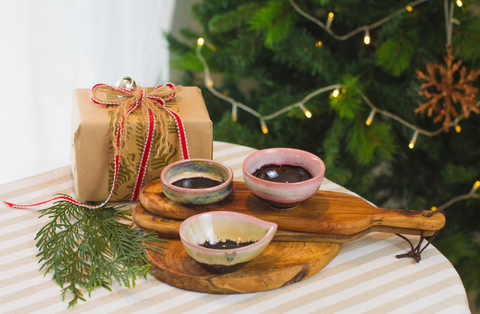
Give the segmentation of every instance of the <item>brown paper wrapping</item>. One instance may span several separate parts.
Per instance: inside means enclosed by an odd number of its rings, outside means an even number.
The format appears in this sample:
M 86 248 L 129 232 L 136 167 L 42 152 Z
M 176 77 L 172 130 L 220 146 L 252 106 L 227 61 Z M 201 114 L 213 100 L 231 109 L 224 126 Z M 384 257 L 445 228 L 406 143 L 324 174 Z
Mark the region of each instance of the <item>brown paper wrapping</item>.
M 109 181 L 113 178 L 113 167 L 114 156 L 110 136 L 110 128 L 112 108 L 108 109 L 104 106 L 97 105 L 90 101 L 90 89 L 75 89 L 73 95 L 72 122 L 72 137 L 71 158 L 76 198 L 81 201 L 105 201 L 110 193 Z M 200 90 L 196 87 L 183 87 L 176 97 L 176 102 L 166 102 L 169 108 L 179 113 L 184 124 L 187 137 L 190 158 L 200 158 L 211 159 L 213 150 L 212 125 Z M 159 158 L 155 158 L 155 148 L 151 152 L 144 184 L 158 178 L 165 165 L 181 159 L 180 146 L 173 118 L 169 118 L 169 132 L 167 140 L 169 150 L 163 153 Z M 132 192 L 132 184 L 135 184 L 136 174 L 128 171 L 127 167 L 121 164 L 117 185 L 110 201 L 129 200 Z M 142 125 L 141 115 L 132 113 L 128 118 L 126 128 L 131 135 L 126 140 L 130 141 L 128 146 L 138 161 L 142 156 L 138 156 L 144 142 L 143 138 L 139 138 Z M 154 141 L 153 148 L 160 143 Z

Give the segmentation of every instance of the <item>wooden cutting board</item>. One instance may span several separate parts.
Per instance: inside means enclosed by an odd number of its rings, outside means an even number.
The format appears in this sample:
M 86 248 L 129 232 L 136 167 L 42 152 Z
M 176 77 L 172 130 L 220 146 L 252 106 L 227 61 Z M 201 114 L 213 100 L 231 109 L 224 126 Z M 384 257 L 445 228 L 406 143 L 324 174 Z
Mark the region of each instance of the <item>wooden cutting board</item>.
M 234 182 L 233 192 L 223 201 L 215 204 L 199 206 L 185 205 L 171 201 L 162 192 L 160 182 L 154 181 L 144 187 L 140 195 L 140 202 L 135 209 L 133 216 L 135 223 L 143 229 L 156 231 L 162 236 L 178 238 L 178 232 L 181 221 L 193 215 L 210 211 L 227 210 L 251 215 L 261 219 L 277 223 L 278 229 L 274 239 L 261 255 L 248 263 L 244 268 L 228 274 L 213 274 L 204 269 L 188 255 L 180 241 L 176 239 L 169 239 L 169 243 L 152 243 L 153 246 L 164 250 L 164 254 L 148 250 L 147 258 L 156 277 L 166 283 L 179 288 L 198 292 L 228 294 L 257 292 L 274 289 L 300 281 L 311 276 L 321 270 L 337 255 L 341 248 L 341 243 L 352 241 L 371 231 L 377 231 L 408 234 L 420 234 L 421 230 L 427 237 L 444 226 L 446 220 L 442 214 L 429 211 L 419 212 L 404 210 L 392 210 L 376 208 L 360 198 L 342 193 L 319 191 L 311 198 L 290 210 L 274 210 L 251 194 L 243 182 Z
M 188 205 L 177 203 L 168 199 L 162 191 L 160 180 L 155 180 L 145 186 L 141 192 L 139 198 L 142 205 L 149 211 L 159 216 L 174 219 L 183 220 L 194 215 L 210 211 L 226 210 L 251 215 L 263 220 L 277 223 L 279 230 L 340 236 L 350 237 L 372 231 L 411 234 L 418 234 L 420 230 L 427 231 L 423 234 L 428 236 L 441 229 L 445 224 L 445 217 L 442 213 L 429 211 L 418 211 L 395 209 L 386 209 L 378 208 L 358 197 L 347 194 L 327 191 L 319 191 L 309 199 L 301 203 L 291 210 L 275 210 L 258 199 L 249 191 L 244 182 L 234 182 L 233 191 L 227 198 L 220 202 L 208 205 Z
M 179 229 L 183 220 L 173 219 L 160 216 L 145 209 L 142 204 L 138 204 L 135 209 L 132 216 L 134 221 L 137 226 L 146 231 L 154 231 L 158 233 L 160 237 L 179 239 Z M 329 243 L 346 243 L 360 238 L 372 230 L 369 228 L 361 232 L 350 235 L 345 235 L 325 234 L 280 230 L 278 229 L 272 241 L 289 242 L 297 241 L 304 242 Z M 391 232 L 395 231 L 395 233 L 419 235 L 421 230 L 396 228 L 388 230 Z M 433 235 L 434 231 L 425 231 L 424 236 L 429 236 Z M 375 229 L 379 230 L 379 228 L 373 228 Z
M 167 284 L 187 290 L 206 293 L 225 294 L 247 293 L 263 291 L 279 288 L 308 278 L 322 269 L 337 255 L 341 248 L 341 244 L 333 243 L 280 242 L 273 242 L 257 257 L 245 265 L 242 269 L 226 274 L 213 274 L 204 269 L 187 254 L 183 247 L 181 241 L 168 239 L 169 243 L 147 243 L 163 250 L 164 254 L 151 250 L 147 250 L 147 258 L 156 277 Z

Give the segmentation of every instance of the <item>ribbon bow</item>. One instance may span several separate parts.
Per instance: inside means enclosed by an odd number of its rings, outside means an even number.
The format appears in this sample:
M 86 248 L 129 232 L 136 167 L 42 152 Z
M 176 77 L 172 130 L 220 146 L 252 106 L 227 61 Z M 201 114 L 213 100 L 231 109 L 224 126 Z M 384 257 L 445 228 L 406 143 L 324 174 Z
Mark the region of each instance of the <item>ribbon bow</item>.
M 119 87 L 102 84 L 95 85 L 91 90 L 90 96 L 92 101 L 99 105 L 113 105 L 117 106 L 113 125 L 118 127 L 112 130 L 113 134 L 112 138 L 115 138 L 114 146 L 115 154 L 115 174 L 114 179 L 108 200 L 111 196 L 116 183 L 118 172 L 119 160 L 122 155 L 122 150 L 126 150 L 125 131 L 125 122 L 129 114 L 139 107 L 142 110 L 143 118 L 147 122 L 147 127 L 144 131 L 146 134 L 146 139 L 135 186 L 132 196 L 132 201 L 137 200 L 146 173 L 146 169 L 152 145 L 154 133 L 155 117 L 163 128 L 163 132 L 160 132 L 160 136 L 164 138 L 168 132 L 163 112 L 165 111 L 174 118 L 177 128 L 181 151 L 182 159 L 189 159 L 187 141 L 183 123 L 179 115 L 165 106 L 165 102 L 175 97 L 177 92 L 181 90 L 181 87 L 175 87 L 172 83 L 167 83 L 156 87 L 152 92 L 148 93 L 141 89 L 132 91 Z M 114 94 L 116 98 L 106 100 L 105 95 Z M 130 167 L 135 168 L 129 158 L 125 158 Z M 159 146 L 156 156 L 165 148 Z
M 93 103 L 100 105 L 113 105 L 117 106 L 115 113 L 113 133 L 115 158 L 115 173 L 113 183 L 108 197 L 102 204 L 95 206 L 86 205 L 66 196 L 58 196 L 48 200 L 39 203 L 27 205 L 17 205 L 4 201 L 7 205 L 17 208 L 28 208 L 33 207 L 57 200 L 67 200 L 80 206 L 93 209 L 104 206 L 110 199 L 112 195 L 117 181 L 119 169 L 120 159 L 123 150 L 126 150 L 125 131 L 125 122 L 129 114 L 139 107 L 142 111 L 144 121 L 147 121 L 147 127 L 144 131 L 146 135 L 146 139 L 139 168 L 137 172 L 137 177 L 132 197 L 132 201 L 137 200 L 146 173 L 146 169 L 153 141 L 155 126 L 155 117 L 164 130 L 160 136 L 165 137 L 167 133 L 167 124 L 164 115 L 161 111 L 165 111 L 174 118 L 177 128 L 181 151 L 182 159 L 189 159 L 189 155 L 186 135 L 183 123 L 180 117 L 177 113 L 166 107 L 165 102 L 174 98 L 181 89 L 181 87 L 176 87 L 170 83 L 157 86 L 152 92 L 148 93 L 140 89 L 132 91 L 119 87 L 102 84 L 95 85 L 91 90 L 90 96 Z M 129 158 L 125 158 L 130 167 L 134 167 Z M 114 99 L 107 99 L 106 95 L 115 95 Z M 159 147 L 157 155 L 165 148 Z

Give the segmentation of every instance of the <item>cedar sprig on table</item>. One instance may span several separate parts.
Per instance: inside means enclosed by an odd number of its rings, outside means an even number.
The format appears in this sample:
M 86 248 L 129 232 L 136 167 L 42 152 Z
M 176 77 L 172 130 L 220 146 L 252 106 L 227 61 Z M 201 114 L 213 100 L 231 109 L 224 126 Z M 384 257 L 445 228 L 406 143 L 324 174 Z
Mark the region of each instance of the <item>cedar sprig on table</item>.
M 68 307 L 74 306 L 80 300 L 86 301 L 82 293 L 82 288 L 90 294 L 96 287 L 101 286 L 109 290 L 114 278 L 121 285 L 128 287 L 135 286 L 135 280 L 150 273 L 150 265 L 146 259 L 145 249 L 161 250 L 145 245 L 145 242 L 166 242 L 158 239 L 156 233 L 152 232 L 147 234 L 136 228 L 132 228 L 133 223 L 123 223 L 119 220 L 132 221 L 128 210 L 121 210 L 122 206 L 115 206 L 107 205 L 98 209 L 87 209 L 67 201 L 56 201 L 52 207 L 41 210 L 42 213 L 40 217 L 47 216 L 52 220 L 39 231 L 35 237 L 38 241 L 36 245 L 39 250 L 39 263 L 43 263 L 40 270 L 44 269 L 46 274 L 53 271 L 53 280 L 62 287 L 61 294 L 64 301 L 68 292 L 73 293 L 73 298 L 69 303 Z

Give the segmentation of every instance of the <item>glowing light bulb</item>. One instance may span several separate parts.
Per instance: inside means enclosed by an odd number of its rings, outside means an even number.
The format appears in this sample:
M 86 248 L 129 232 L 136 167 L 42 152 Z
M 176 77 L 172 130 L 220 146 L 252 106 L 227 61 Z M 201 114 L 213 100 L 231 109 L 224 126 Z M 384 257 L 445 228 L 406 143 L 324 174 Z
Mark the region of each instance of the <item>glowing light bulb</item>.
M 475 190 L 479 188 L 480 186 L 480 181 L 476 181 L 474 185 L 474 188 Z
M 431 206 L 431 211 L 436 211 L 437 209 L 437 207 L 433 206 L 432 208 Z
M 419 133 L 418 130 L 416 130 L 412 138 L 412 139 L 409 144 L 409 148 L 412 149 L 414 148 L 416 141 L 417 138 Z
M 210 78 L 207 83 L 207 84 L 209 87 L 213 87 L 214 83 L 213 82 Z
M 330 12 L 328 15 L 326 26 L 327 29 L 330 29 L 332 22 L 333 22 L 334 14 L 333 12 Z
M 339 94 L 339 90 L 337 89 L 335 89 L 332 94 L 333 97 L 337 97 Z
M 406 10 L 410 12 L 414 9 L 413 8 L 412 6 L 406 6 Z
M 369 33 L 369 29 L 366 29 L 365 32 L 364 42 L 366 45 L 370 44 L 371 41 Z
M 321 42 L 323 41 L 319 41 L 314 45 L 317 47 L 321 47 L 323 43 Z
M 232 119 L 235 123 L 237 120 L 237 106 L 238 105 L 234 104 L 232 106 Z
M 369 35 L 365 35 L 364 39 L 364 43 L 367 45 L 370 44 L 370 39 Z
M 199 39 L 198 37 L 197 43 L 200 47 L 201 46 L 204 44 L 204 39 L 200 37 Z
M 372 122 L 375 114 L 376 112 L 375 108 L 374 110 L 373 108 L 372 110 L 366 121 L 366 125 L 371 125 Z
M 311 118 L 312 117 L 312 113 L 308 110 L 306 108 L 303 104 L 304 103 L 300 103 L 296 105 L 302 109 L 304 113 L 307 118 Z
M 456 3 L 458 7 L 462 7 L 463 6 L 463 2 L 461 0 L 457 0 Z
M 266 134 L 268 133 L 268 129 L 263 119 L 260 119 L 260 120 L 262 131 L 265 135 Z
M 456 125 L 455 127 L 455 131 L 458 133 L 462 132 L 461 131 L 461 129 L 460 125 Z

